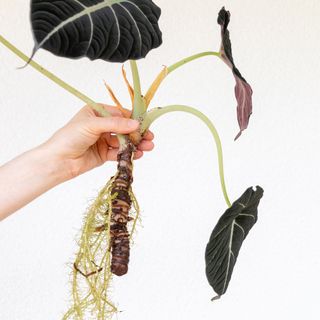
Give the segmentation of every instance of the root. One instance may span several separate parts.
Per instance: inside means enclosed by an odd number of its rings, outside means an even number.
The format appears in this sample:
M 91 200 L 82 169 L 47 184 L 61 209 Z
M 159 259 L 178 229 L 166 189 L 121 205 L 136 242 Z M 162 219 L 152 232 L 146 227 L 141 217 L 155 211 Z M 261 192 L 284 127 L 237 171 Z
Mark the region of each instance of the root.
M 71 319 L 82 320 L 90 320 L 88 319 L 103 320 L 112 319 L 113 315 L 118 312 L 116 306 L 110 301 L 109 290 L 112 279 L 111 266 L 111 254 L 112 238 L 110 230 L 112 215 L 112 203 L 115 199 L 117 195 L 112 192 L 114 184 L 115 178 L 114 176 L 100 192 L 97 198 L 88 209 L 79 243 L 79 249 L 74 264 L 72 274 L 72 306 L 64 316 L 63 320 Z M 139 207 L 130 186 L 129 193 L 135 212 L 130 211 L 130 217 L 128 214 L 128 221 L 132 221 L 128 232 L 131 236 L 134 233 L 139 215 Z

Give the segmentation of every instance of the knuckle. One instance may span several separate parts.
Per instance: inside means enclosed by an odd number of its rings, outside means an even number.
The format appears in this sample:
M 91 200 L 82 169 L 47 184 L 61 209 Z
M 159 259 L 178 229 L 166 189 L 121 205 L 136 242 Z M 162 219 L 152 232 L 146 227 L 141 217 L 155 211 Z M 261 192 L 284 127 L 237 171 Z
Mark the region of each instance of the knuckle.
M 118 130 L 122 128 L 123 126 L 123 122 L 121 118 L 117 117 L 111 117 L 110 119 L 110 123 L 113 130 Z
M 116 117 L 113 117 L 114 125 L 116 128 L 120 128 L 122 126 L 122 122 L 120 118 Z

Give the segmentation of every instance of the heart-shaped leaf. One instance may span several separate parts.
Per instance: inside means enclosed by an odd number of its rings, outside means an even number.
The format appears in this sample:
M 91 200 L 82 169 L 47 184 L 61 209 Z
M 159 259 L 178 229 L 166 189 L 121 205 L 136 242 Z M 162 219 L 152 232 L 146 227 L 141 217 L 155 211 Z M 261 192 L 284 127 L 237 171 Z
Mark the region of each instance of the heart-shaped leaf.
M 49 1 L 43 0 L 31 0 L 31 23 L 35 42 L 32 58 L 38 49 L 43 48 L 59 56 L 74 58 L 87 57 L 92 60 L 99 59 L 114 62 L 123 62 L 129 59 L 135 60 L 146 56 L 150 50 L 161 45 L 162 41 L 162 35 L 158 25 L 161 9 L 150 0 L 53 0 Z
M 263 195 L 263 189 L 257 185 L 255 192 L 252 187 L 247 189 L 243 195 L 229 207 L 219 220 L 212 233 L 208 244 L 207 245 L 205 254 L 206 266 L 206 274 L 210 284 L 218 295 L 215 299 L 218 298 L 226 292 L 240 249 L 244 240 L 253 226 L 257 221 L 257 210 L 260 200 Z

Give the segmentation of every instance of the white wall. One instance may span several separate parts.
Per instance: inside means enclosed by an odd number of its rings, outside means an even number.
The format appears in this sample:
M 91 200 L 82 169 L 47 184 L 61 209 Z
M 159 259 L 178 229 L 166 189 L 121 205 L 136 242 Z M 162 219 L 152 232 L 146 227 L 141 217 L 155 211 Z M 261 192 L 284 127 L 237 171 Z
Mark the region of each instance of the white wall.
M 226 178 L 231 199 L 236 200 L 248 186 L 259 184 L 266 190 L 259 211 L 259 221 L 244 243 L 227 293 L 219 302 L 210 302 L 213 293 L 207 282 L 204 271 L 204 249 L 211 231 L 225 207 L 219 187 L 215 149 L 208 131 L 199 121 L 185 114 L 169 115 L 154 126 L 156 149 L 136 164 L 134 185 L 142 210 L 144 227 L 139 229 L 132 255 L 129 274 L 113 283 L 114 299 L 124 312 L 118 315 L 118 320 L 137 319 L 230 319 L 236 315 L 238 320 L 269 319 L 319 319 L 320 253 L 319 213 L 320 114 L 319 65 L 320 1 L 231 0 L 215 1 L 156 0 L 163 10 L 161 21 L 164 38 L 164 45 L 139 63 L 144 89 L 164 64 L 170 64 L 187 55 L 201 51 L 218 49 L 220 41 L 216 15 L 223 4 L 233 14 L 230 27 L 235 61 L 254 89 L 254 111 L 249 128 L 235 144 L 233 139 L 238 130 L 233 92 L 234 80 L 228 69 L 217 59 L 204 59 L 182 69 L 167 80 L 154 102 L 156 107 L 177 102 L 197 106 L 214 121 L 222 137 L 225 155 Z M 0 224 L 0 319 L 11 320 L 59 319 L 68 306 L 69 292 L 69 270 L 76 248 L 75 239 L 81 226 L 84 210 L 99 189 L 114 172 L 115 164 L 107 165 L 55 188 Z M 23 70 L 15 70 L 23 63 L 0 45 L 0 163 L 4 163 L 24 151 L 42 142 L 61 126 L 82 106 L 80 102 L 29 67 Z M 125 103 L 130 102 L 120 75 L 120 66 L 101 62 L 62 60 L 41 50 L 34 59 L 98 101 L 110 102 L 102 83 L 103 78 L 108 81 Z M 25 52 L 30 54 L 33 44 L 28 18 L 28 0 L 0 0 L 0 29 L 2 34 Z

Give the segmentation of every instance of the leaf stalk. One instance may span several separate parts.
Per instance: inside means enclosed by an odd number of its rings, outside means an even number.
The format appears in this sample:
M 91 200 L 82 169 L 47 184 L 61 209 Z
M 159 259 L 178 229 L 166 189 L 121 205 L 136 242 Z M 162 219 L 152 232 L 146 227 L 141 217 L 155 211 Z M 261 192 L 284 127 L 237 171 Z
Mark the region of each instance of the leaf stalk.
M 164 68 L 158 75 L 152 84 L 149 88 L 145 98 L 146 104 L 146 110 L 151 100 L 154 96 L 162 83 L 170 73 L 192 61 L 208 56 L 216 56 L 220 58 L 221 58 L 221 56 L 220 52 L 206 51 L 207 52 L 202 52 L 188 57 L 181 60 L 173 64 L 169 67 L 164 67 Z
M 209 129 L 215 141 L 216 145 L 218 158 L 219 170 L 220 181 L 221 187 L 225 201 L 229 208 L 232 206 L 227 193 L 225 179 L 224 175 L 223 154 L 221 141 L 218 133 L 215 127 L 211 121 L 208 117 L 198 110 L 192 107 L 183 105 L 171 105 L 164 107 L 160 108 L 156 108 L 149 111 L 142 125 L 142 130 L 143 132 L 148 129 L 155 120 L 164 115 L 168 113 L 177 111 L 184 112 L 191 114 L 197 117 L 205 123 Z
M 49 71 L 39 64 L 32 60 L 29 63 L 32 67 L 45 76 L 67 91 L 81 100 L 85 103 L 89 105 L 103 116 L 110 116 L 109 112 L 90 98 L 76 89 Z M 0 42 L 5 46 L 11 51 L 27 63 L 29 61 L 29 57 L 27 56 L 21 51 L 2 36 L 0 34 Z
M 168 74 L 183 66 L 188 63 L 200 58 L 207 56 L 216 56 L 220 58 L 221 56 L 222 55 L 218 52 L 208 51 L 207 52 L 203 52 L 196 54 L 193 55 L 183 59 L 173 64 L 169 67 L 168 68 Z
M 134 89 L 134 98 L 133 109 L 132 118 L 135 119 L 139 119 L 140 116 L 145 113 L 146 109 L 146 108 L 143 97 L 141 91 L 141 85 L 138 67 L 136 61 L 130 59 L 130 63 L 132 74 Z
M 29 64 L 36 70 L 42 74 L 62 88 L 81 100 L 88 105 L 98 112 L 101 116 L 106 117 L 110 116 L 110 113 L 101 105 L 100 105 L 84 94 L 55 75 L 49 71 L 39 64 L 32 60 L 29 63 L 29 57 L 12 44 L 2 36 L 0 34 L 0 43 L 1 43 L 24 61 Z M 118 134 L 117 136 L 120 142 L 124 142 L 125 138 L 123 135 Z

